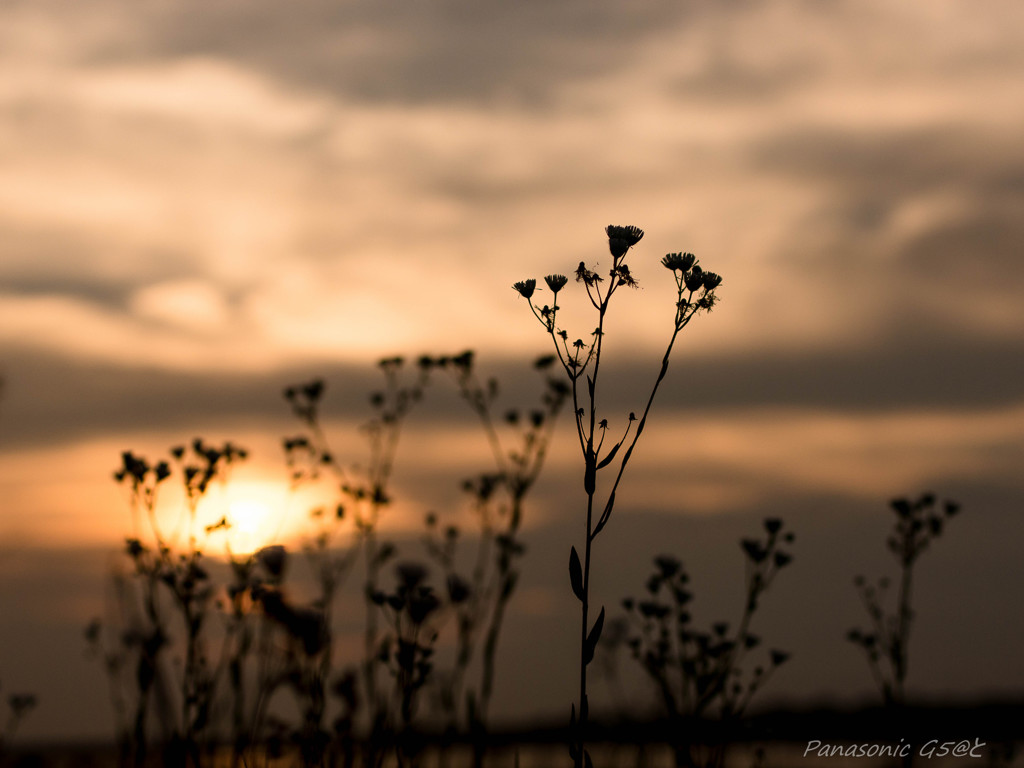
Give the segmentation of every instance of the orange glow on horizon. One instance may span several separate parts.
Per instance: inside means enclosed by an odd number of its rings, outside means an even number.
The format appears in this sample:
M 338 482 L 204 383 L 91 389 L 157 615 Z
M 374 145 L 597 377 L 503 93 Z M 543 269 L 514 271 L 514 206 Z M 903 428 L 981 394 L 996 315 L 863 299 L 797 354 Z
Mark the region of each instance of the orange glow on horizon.
M 811 409 L 767 408 L 680 415 L 666 413 L 645 439 L 626 480 L 636 501 L 657 508 L 669 507 L 710 514 L 735 509 L 770 495 L 810 493 L 875 498 L 930 482 L 932 478 L 998 477 L 1012 470 L 1013 450 L 1024 434 L 1024 411 L 1018 405 L 984 411 L 923 411 L 855 415 Z M 0 464 L 0 484 L 10 509 L 33 512 L 0 517 L 0 537 L 9 544 L 27 546 L 122 547 L 125 537 L 138 537 L 147 547 L 154 544 L 151 519 L 142 508 L 132 515 L 128 489 L 111 481 L 111 468 L 123 445 L 141 445 L 141 454 L 157 459 L 163 454 L 156 446 L 175 444 L 167 435 L 126 436 L 5 453 Z M 192 530 L 196 545 L 210 557 L 246 556 L 264 546 L 278 543 L 293 551 L 326 533 L 329 548 L 353 544 L 355 508 L 349 503 L 344 518 L 335 517 L 336 504 L 346 502 L 331 479 L 291 491 L 283 467 L 273 461 L 280 450 L 271 436 L 249 432 L 238 435 L 238 444 L 249 447 L 253 458 L 233 471 L 225 483 L 214 482 L 198 506 Z M 393 503 L 380 513 L 380 535 L 400 538 L 421 532 L 425 513 L 435 511 L 443 521 L 474 529 L 457 482 L 467 467 L 479 465 L 483 438 L 470 426 L 440 430 L 412 422 L 406 431 L 393 484 Z M 524 525 L 536 526 L 559 516 L 563 480 L 575 473 L 579 458 L 565 431 L 557 436 Z M 160 487 L 154 518 L 162 539 L 177 552 L 188 544 L 190 515 L 176 474 Z M 329 421 L 325 431 L 340 438 L 352 431 L 353 425 Z M 60 482 L 54 482 L 54 467 L 60 467 Z M 681 480 L 678 467 L 687 467 Z

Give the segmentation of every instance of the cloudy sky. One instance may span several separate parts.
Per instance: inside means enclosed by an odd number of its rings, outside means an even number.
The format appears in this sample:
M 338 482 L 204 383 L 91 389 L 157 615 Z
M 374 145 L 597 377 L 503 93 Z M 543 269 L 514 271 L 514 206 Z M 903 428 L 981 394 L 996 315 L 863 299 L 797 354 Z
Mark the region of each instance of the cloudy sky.
M 610 223 L 639 225 L 648 233 L 629 258 L 642 289 L 622 299 L 608 332 L 612 422 L 634 408 L 655 372 L 673 314 L 671 280 L 657 262 L 667 251 L 691 251 L 724 278 L 720 306 L 687 329 L 631 476 L 616 545 L 597 552 L 615 572 L 596 587 L 612 602 L 641 583 L 648 558 L 667 547 L 705 574 L 710 605 L 740 576 L 735 540 L 766 514 L 783 514 L 801 538 L 796 562 L 768 624 L 798 654 L 779 694 L 840 697 L 870 692 L 870 681 L 841 633 L 859 618 L 851 575 L 885 570 L 886 500 L 930 489 L 963 502 L 966 514 L 922 563 L 919 690 L 960 696 L 1021 692 L 1024 669 L 1015 645 L 1023 628 L 1009 589 L 1020 584 L 1021 463 L 1024 458 L 1024 272 L 1019 261 L 1024 235 L 1024 10 L 1018 2 L 646 2 L 479 3 L 253 2 L 11 0 L 0 23 L 0 525 L 0 686 L 37 690 L 43 702 L 27 734 L 103 734 L 102 699 L 82 705 L 101 675 L 83 659 L 79 628 L 101 606 L 104 563 L 127 528 L 127 507 L 109 475 L 125 447 L 155 453 L 198 434 L 247 443 L 255 452 L 241 491 L 278 503 L 283 472 L 277 439 L 291 429 L 279 392 L 284 383 L 319 373 L 329 379 L 332 433 L 354 434 L 378 356 L 473 349 L 516 397 L 546 339 L 510 286 L 515 281 L 607 260 L 602 228 Z M 510 715 L 539 702 L 556 713 L 571 696 L 571 627 L 562 630 L 564 553 L 579 534 L 571 434 L 562 432 L 529 522 L 531 577 L 512 633 L 548 632 L 565 646 L 546 663 L 515 654 L 506 662 L 537 690 L 498 690 Z M 483 444 L 450 396 L 411 421 L 397 479 L 411 520 L 422 512 L 421 495 L 449 504 L 438 475 L 457 485 Z M 577 336 L 593 326 L 581 312 Z

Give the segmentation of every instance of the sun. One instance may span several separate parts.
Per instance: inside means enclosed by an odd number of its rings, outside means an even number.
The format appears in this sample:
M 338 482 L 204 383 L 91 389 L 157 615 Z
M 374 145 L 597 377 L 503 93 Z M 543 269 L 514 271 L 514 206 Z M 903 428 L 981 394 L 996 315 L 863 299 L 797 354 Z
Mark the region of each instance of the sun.
M 265 547 L 273 545 L 296 546 L 309 536 L 309 510 L 324 506 L 330 498 L 320 491 L 295 490 L 273 479 L 234 477 L 208 512 L 207 532 L 216 538 L 209 543 L 226 550 L 224 554 L 231 558 L 246 557 Z
M 227 534 L 228 543 L 232 553 L 246 555 L 272 543 L 278 532 L 270 507 L 266 502 L 250 498 L 239 498 L 229 502 L 227 518 L 230 525 Z

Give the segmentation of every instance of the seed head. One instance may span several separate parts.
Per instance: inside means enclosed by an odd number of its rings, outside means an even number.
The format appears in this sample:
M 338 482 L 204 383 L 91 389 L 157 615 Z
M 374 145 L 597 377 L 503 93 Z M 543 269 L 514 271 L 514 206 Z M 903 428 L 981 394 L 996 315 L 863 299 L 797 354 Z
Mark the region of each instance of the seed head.
M 513 288 L 522 295 L 525 299 L 531 299 L 536 289 L 536 279 L 530 279 L 518 282 L 513 285 Z
M 700 289 L 704 284 L 704 274 L 699 265 L 696 265 L 686 274 L 685 281 L 686 288 L 690 291 L 695 291 Z
M 631 247 L 641 240 L 644 234 L 642 230 L 634 226 L 622 226 L 610 225 L 605 229 L 609 240 L 609 248 L 611 253 L 615 259 L 621 258 L 628 250 Z
M 567 284 L 568 279 L 565 275 L 557 274 L 553 274 L 545 277 L 545 281 L 550 290 L 554 293 L 556 293 Z
M 257 561 L 259 562 L 271 577 L 277 579 L 282 577 L 287 563 L 287 552 L 284 546 L 278 545 L 270 545 L 259 550 L 256 554 Z
M 712 290 L 721 284 L 722 280 L 721 276 L 713 272 L 708 271 L 703 273 L 703 283 L 705 290 L 709 291 Z
M 662 260 L 662 264 L 667 268 L 671 270 L 685 272 L 691 268 L 696 263 L 696 257 L 691 253 L 668 253 Z

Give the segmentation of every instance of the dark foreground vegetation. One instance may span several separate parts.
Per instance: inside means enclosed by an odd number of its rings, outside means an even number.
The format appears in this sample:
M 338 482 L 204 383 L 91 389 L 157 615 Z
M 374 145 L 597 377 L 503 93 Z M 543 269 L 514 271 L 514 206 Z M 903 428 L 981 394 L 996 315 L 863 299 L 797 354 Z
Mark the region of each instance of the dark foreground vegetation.
M 863 653 L 880 693 L 880 707 L 846 712 L 825 710 L 754 712 L 751 701 L 790 660 L 790 653 L 765 641 L 757 632 L 757 612 L 795 555 L 799 540 L 780 518 L 768 518 L 737 547 L 746 590 L 739 606 L 718 606 L 719 621 L 699 626 L 690 614 L 695 594 L 680 553 L 652 553 L 651 574 L 644 584 L 623 585 L 620 606 L 593 605 L 590 586 L 598 565 L 592 546 L 622 502 L 617 494 L 684 328 L 714 307 L 722 277 L 701 268 L 691 253 L 669 253 L 660 260 L 676 286 L 664 355 L 632 412 L 609 414 L 601 401 L 608 308 L 637 283 L 626 257 L 644 235 L 636 226 L 607 228 L 610 268 L 578 264 L 572 281 L 594 310 L 594 330 L 575 340 L 561 324 L 560 303 L 571 277 L 554 273 L 544 278 L 548 299 L 534 278 L 513 285 L 549 338 L 551 352 L 533 363 L 540 380 L 535 403 L 527 407 L 503 401 L 500 382 L 481 375 L 473 352 L 380 360 L 381 387 L 370 395 L 360 437 L 331 435 L 321 413 L 328 385 L 319 379 L 287 386 L 282 393 L 297 426 L 282 439 L 284 469 L 294 492 L 316 488 L 327 501 L 302 511 L 311 533 L 299 551 L 272 542 L 251 553 L 231 550 L 231 510 L 210 513 L 215 489 L 230 484 L 233 469 L 249 457 L 245 447 L 195 438 L 154 459 L 125 451 L 114 477 L 127 491 L 131 520 L 122 565 L 111 577 L 110 609 L 85 629 L 88 647 L 106 672 L 116 727 L 113 750 L 24 751 L 13 740 L 16 721 L 28 713 L 24 698 L 8 732 L 6 761 L 27 766 L 37 760 L 71 765 L 313 767 L 561 765 L 672 765 L 683 768 L 807 764 L 852 756 L 863 746 L 865 760 L 937 764 L 941 743 L 974 739 L 987 765 L 1011 764 L 1004 745 L 1017 739 L 1024 705 L 1015 703 L 966 708 L 924 708 L 907 703 L 914 568 L 920 556 L 945 530 L 960 508 L 931 494 L 892 501 L 893 529 L 886 543 L 898 563 L 896 580 L 855 578 L 868 626 L 851 630 L 847 639 Z M 570 422 L 579 447 L 580 542 L 566 542 L 567 585 L 579 604 L 579 691 L 561 723 L 510 730 L 492 722 L 490 713 L 503 627 L 527 559 L 520 533 L 559 418 Z M 382 535 L 380 523 L 394 503 L 393 479 L 404 425 L 438 385 L 453 388 L 478 422 L 490 455 L 456 482 L 464 493 L 463 508 L 444 513 L 424 510 L 420 548 L 402 550 Z M 652 722 L 601 721 L 591 713 L 588 684 L 594 663 L 616 655 L 642 672 L 661 704 L 662 716 Z M 339 615 L 341 590 L 348 583 L 359 596 L 358 616 Z M 359 647 L 339 644 L 339 625 L 360 622 Z M 172 487 L 181 506 L 175 514 L 165 508 Z M 938 737 L 933 754 L 921 752 Z

